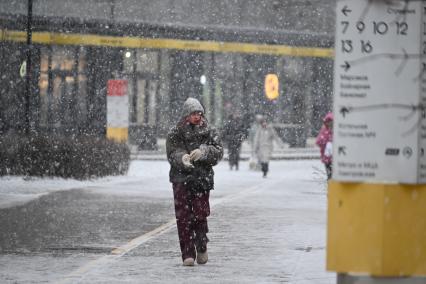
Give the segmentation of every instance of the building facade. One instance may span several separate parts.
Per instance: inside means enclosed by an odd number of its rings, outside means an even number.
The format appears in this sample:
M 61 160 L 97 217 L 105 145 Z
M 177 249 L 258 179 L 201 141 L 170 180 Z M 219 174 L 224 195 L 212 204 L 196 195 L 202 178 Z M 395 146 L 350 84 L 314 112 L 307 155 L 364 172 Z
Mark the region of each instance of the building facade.
M 199 1 L 169 0 L 157 1 L 115 0 L 75 1 L 33 0 L 31 28 L 32 32 L 29 112 L 23 105 L 27 92 L 26 77 L 22 72 L 28 46 L 26 42 L 28 13 L 27 1 L 0 1 L 0 29 L 1 79 L 0 132 L 6 133 L 24 128 L 26 115 L 35 131 L 49 133 L 106 135 L 106 107 L 107 81 L 113 79 L 123 79 L 128 81 L 130 142 L 146 148 L 155 147 L 155 137 L 163 137 L 178 118 L 184 100 L 189 96 L 196 97 L 206 106 L 208 120 L 220 128 L 228 115 L 235 112 L 249 126 L 256 114 L 264 114 L 271 120 L 284 139 L 292 146 L 303 146 L 307 137 L 314 136 L 319 129 L 322 115 L 331 109 L 333 64 L 334 1 L 279 1 L 271 0 Z M 278 99 L 270 100 L 265 96 L 264 85 L 265 76 L 270 73 L 277 74 L 280 83 Z

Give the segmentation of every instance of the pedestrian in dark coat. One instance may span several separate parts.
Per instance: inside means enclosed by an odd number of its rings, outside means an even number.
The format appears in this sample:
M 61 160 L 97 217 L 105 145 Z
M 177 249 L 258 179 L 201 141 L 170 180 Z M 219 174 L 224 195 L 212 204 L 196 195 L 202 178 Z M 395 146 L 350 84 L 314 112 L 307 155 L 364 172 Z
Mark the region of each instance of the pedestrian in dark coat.
M 208 231 L 207 218 L 210 214 L 209 193 L 214 187 L 214 172 L 212 167 L 218 163 L 223 155 L 223 148 L 217 131 L 209 125 L 204 116 L 204 109 L 198 100 L 189 97 L 185 102 L 183 108 L 182 119 L 169 131 L 166 143 L 167 157 L 171 167 L 169 177 L 173 185 L 175 212 L 183 265 L 192 267 L 196 258 L 198 264 L 205 264 L 208 259 L 207 253 Z
M 223 128 L 222 133 L 223 140 L 228 150 L 229 165 L 231 170 L 232 170 L 234 166 L 237 171 L 239 167 L 240 154 L 242 143 L 247 136 L 245 126 L 242 119 L 236 115 L 230 115 L 225 123 Z

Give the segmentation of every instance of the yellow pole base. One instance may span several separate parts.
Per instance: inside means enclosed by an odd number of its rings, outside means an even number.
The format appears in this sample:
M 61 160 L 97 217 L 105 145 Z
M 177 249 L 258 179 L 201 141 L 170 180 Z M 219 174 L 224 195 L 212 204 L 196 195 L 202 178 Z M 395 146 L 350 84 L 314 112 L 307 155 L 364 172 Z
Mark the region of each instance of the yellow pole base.
M 108 127 L 106 137 L 111 140 L 114 140 L 118 142 L 126 142 L 128 139 L 128 128 L 116 128 Z
M 327 270 L 343 273 L 363 273 L 375 276 L 426 276 L 426 185 L 375 184 L 353 183 L 341 183 L 330 180 L 328 188 L 328 216 L 327 239 Z

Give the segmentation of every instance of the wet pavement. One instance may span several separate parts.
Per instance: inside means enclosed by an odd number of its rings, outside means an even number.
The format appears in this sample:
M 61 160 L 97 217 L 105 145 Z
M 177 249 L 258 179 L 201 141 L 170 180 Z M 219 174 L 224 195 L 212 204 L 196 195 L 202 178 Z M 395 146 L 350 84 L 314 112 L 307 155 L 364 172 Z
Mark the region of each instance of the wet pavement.
M 261 173 L 248 170 L 248 163 L 243 162 L 239 171 L 229 171 L 227 163 L 220 163 L 216 168 L 216 187 L 211 196 L 212 215 L 209 219 L 209 263 L 188 268 L 182 266 L 174 220 L 171 188 L 167 178 L 168 166 L 166 162 L 136 161 L 128 176 L 110 182 L 92 183 L 87 187 L 53 192 L 22 205 L 0 209 L 0 278 L 2 283 L 232 283 L 335 283 L 335 274 L 325 272 L 325 244 L 326 194 L 324 178 L 318 170 L 321 166 L 319 160 L 271 162 L 269 177 L 263 180 Z M 30 182 L 24 186 L 32 186 Z
M 68 251 L 99 253 L 108 253 L 116 247 L 123 243 L 157 227 L 170 217 L 171 207 L 171 200 L 150 199 L 146 197 L 113 196 L 90 192 L 79 189 L 55 192 L 20 206 L 0 210 L 0 253 L 15 253 L 48 252 L 57 253 Z

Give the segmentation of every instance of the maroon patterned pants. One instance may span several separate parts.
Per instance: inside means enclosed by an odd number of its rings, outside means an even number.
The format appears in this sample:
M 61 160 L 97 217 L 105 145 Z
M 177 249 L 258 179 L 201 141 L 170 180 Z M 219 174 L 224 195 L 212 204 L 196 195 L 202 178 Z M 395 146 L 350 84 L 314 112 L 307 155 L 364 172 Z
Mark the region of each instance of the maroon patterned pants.
M 190 257 L 195 259 L 196 255 L 196 251 L 203 252 L 207 249 L 207 244 L 208 240 L 207 235 L 208 229 L 207 218 L 210 214 L 209 197 L 209 192 L 192 192 L 185 183 L 173 183 L 175 211 L 178 233 L 180 246 L 183 260 Z

